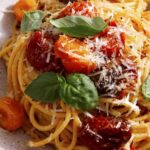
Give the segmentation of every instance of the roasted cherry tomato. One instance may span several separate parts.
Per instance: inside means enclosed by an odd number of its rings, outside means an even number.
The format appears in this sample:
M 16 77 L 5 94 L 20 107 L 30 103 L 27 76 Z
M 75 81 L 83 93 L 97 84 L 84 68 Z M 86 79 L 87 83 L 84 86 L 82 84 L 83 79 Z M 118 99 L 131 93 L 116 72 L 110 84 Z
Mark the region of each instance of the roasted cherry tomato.
M 14 9 L 14 12 L 18 21 L 21 21 L 22 18 L 25 13 L 25 12 L 34 10 L 38 7 L 37 6 L 36 0 L 19 0 L 15 5 L 13 9 Z
M 19 102 L 8 97 L 2 97 L 4 98 L 0 98 L 0 126 L 5 129 L 9 131 L 13 131 L 19 128 L 23 125 L 24 117 L 25 117 L 24 114 L 24 110 L 20 103 Z
M 125 45 L 125 36 L 123 32 L 118 27 L 116 22 L 113 21 L 108 24 L 108 26 L 105 31 L 102 32 L 98 34 L 91 38 L 86 38 L 84 41 L 87 45 L 89 49 L 91 49 L 93 56 L 96 56 L 97 69 L 95 70 L 94 71 L 92 76 L 91 74 L 91 78 L 94 82 L 101 96 L 110 97 L 116 97 L 120 99 L 126 95 L 131 89 L 134 90 L 135 88 L 135 84 L 133 83 L 137 82 L 137 68 L 136 66 L 131 60 L 127 59 L 124 53 Z
M 31 37 L 29 41 L 29 43 L 26 49 L 26 55 L 28 60 L 32 66 L 36 69 L 40 71 L 57 71 L 61 70 L 61 66 L 62 67 L 60 62 L 57 58 L 56 60 L 54 54 L 53 50 L 54 42 L 57 38 L 57 36 L 50 33 L 45 32 L 45 33 L 41 31 L 37 31 L 33 33 L 32 33 Z
M 58 58 L 60 58 L 64 66 L 64 67 L 68 73 L 73 73 L 78 72 L 87 74 L 93 71 L 96 67 L 96 63 L 93 61 L 91 61 L 91 53 L 89 49 L 87 48 L 86 44 L 78 39 L 73 38 L 63 35 L 64 36 L 60 36 L 60 37 L 55 44 L 55 53 Z
M 98 15 L 97 10 L 93 4 L 91 2 L 87 1 L 84 1 L 80 2 L 75 2 L 69 5 L 59 14 L 58 18 L 64 17 L 67 16 L 75 15 L 82 16 L 80 15 L 90 17 L 94 17 Z
M 88 45 L 89 41 L 91 43 L 93 43 L 92 47 L 90 47 L 93 51 L 94 52 L 96 51 L 103 52 L 103 54 L 107 56 L 107 57 L 111 59 L 112 58 L 116 58 L 122 55 L 123 53 L 124 48 L 125 44 L 125 37 L 124 33 L 119 30 L 115 23 L 116 22 L 112 22 L 106 29 L 104 32 L 100 33 L 93 37 L 89 40 L 88 38 L 87 43 Z M 86 40 L 85 41 L 86 43 Z
M 116 97 L 120 99 L 127 95 L 127 92 L 128 94 L 130 90 L 135 90 L 135 84 L 137 81 L 138 74 L 137 73 L 137 68 L 135 64 L 130 60 L 126 58 L 118 58 L 110 61 L 110 62 L 100 66 L 96 71 L 95 69 L 95 74 L 94 72 L 92 77 L 91 75 L 91 79 L 95 84 L 101 96 L 106 97 Z
M 96 114 L 91 114 L 91 116 L 86 116 L 82 118 L 82 126 L 80 130 L 79 129 L 78 138 L 79 144 L 87 146 L 90 150 L 117 150 L 120 148 L 130 139 L 131 135 L 131 131 L 129 123 L 125 120 L 121 118 L 115 118 L 111 116 L 107 116 L 107 115 L 101 112 L 100 114 L 100 112 Z

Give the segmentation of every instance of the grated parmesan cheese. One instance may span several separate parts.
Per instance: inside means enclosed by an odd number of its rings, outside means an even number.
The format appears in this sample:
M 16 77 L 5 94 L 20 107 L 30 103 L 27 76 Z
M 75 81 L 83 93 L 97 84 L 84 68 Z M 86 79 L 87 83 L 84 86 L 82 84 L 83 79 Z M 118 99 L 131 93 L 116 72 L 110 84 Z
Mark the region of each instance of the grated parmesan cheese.
M 51 53 L 49 53 L 51 52 L 47 53 L 46 63 L 49 63 L 50 61 Z
M 91 113 L 87 112 L 84 112 L 84 113 L 87 117 L 92 118 L 94 117 Z

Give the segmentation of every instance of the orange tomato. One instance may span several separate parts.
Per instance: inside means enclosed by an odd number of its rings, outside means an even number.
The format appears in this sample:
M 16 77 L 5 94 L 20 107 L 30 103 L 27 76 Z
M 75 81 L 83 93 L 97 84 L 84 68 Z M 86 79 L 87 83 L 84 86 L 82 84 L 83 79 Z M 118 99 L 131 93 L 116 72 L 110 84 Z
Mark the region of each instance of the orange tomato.
M 57 57 L 61 59 L 62 63 L 64 66 L 64 67 L 68 73 L 77 73 L 75 72 L 81 73 L 88 74 L 93 71 L 96 67 L 96 63 L 90 59 L 91 57 L 91 53 L 89 49 L 87 48 L 86 44 L 78 39 L 73 38 L 63 35 L 62 36 L 61 35 L 57 41 L 56 41 L 54 50 Z
M 15 5 L 13 9 L 15 14 L 18 21 L 21 21 L 22 18 L 25 13 L 25 12 L 34 10 L 38 7 L 37 6 L 36 0 L 19 0 Z
M 4 98 L 0 98 L 0 126 L 5 129 L 9 131 L 14 131 L 22 126 L 24 119 L 24 110 L 20 103 L 19 102 L 8 97 L 2 97 Z

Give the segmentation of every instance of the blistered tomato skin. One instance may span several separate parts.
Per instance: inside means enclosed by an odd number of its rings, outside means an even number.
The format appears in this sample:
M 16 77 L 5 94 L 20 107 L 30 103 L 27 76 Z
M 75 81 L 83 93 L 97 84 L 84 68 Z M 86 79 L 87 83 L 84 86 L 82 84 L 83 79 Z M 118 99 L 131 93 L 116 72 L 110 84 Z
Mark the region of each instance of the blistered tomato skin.
M 110 116 L 106 116 L 106 115 L 101 113 L 101 114 L 94 115 L 93 117 L 84 117 L 82 121 L 82 127 L 79 131 L 79 136 L 78 138 L 79 144 L 87 146 L 91 150 L 117 150 L 119 149 L 130 139 L 131 135 L 131 131 L 128 122 L 120 118 L 115 118 Z
M 60 36 L 60 38 L 56 41 L 55 46 L 55 50 L 54 48 L 55 54 L 56 56 L 61 59 L 63 65 L 65 69 L 68 73 L 81 73 L 88 74 L 93 71 L 96 67 L 96 66 L 95 62 L 91 61 L 90 58 L 90 51 L 83 42 L 77 39 L 69 37 L 64 35 L 65 36 Z
M 24 114 L 24 110 L 20 103 L 19 102 L 8 97 L 2 97 L 4 98 L 0 98 L 0 126 L 5 129 L 9 131 L 14 131 L 22 126 L 24 121 L 25 116 Z
M 31 65 L 32 66 L 37 70 L 40 71 L 57 71 L 61 69 L 61 64 L 59 60 L 55 58 L 55 56 L 53 50 L 54 43 L 57 38 L 56 36 L 50 35 L 41 31 L 35 31 L 37 32 L 33 32 L 29 41 L 28 45 L 26 49 L 26 55 L 27 59 Z
M 75 15 L 79 16 L 94 17 L 98 16 L 97 10 L 91 2 L 87 1 L 84 1 L 80 2 L 75 2 L 69 5 L 61 12 L 60 13 L 58 17 L 59 18 L 61 18 L 67 16 Z

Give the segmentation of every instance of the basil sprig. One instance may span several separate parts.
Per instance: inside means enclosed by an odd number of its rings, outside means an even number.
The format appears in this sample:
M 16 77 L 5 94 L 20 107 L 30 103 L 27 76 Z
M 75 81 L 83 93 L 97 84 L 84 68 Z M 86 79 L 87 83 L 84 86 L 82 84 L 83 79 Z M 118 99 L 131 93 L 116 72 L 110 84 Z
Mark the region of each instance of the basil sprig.
M 66 103 L 78 109 L 85 110 L 87 110 L 95 108 L 99 99 L 97 90 L 94 84 L 90 79 L 89 77 L 83 74 L 79 74 L 77 73 L 69 75 L 66 79 L 61 75 L 59 75 L 55 73 L 50 72 L 48 73 L 44 73 L 40 75 L 34 80 L 32 82 L 27 88 L 25 91 L 26 94 L 32 98 L 42 102 L 52 103 L 56 101 L 57 100 L 61 99 Z
M 61 31 L 67 35 L 74 37 L 81 38 L 83 38 L 88 36 L 92 36 L 100 32 L 104 31 L 104 30 L 107 26 L 107 25 L 103 20 L 101 17 L 96 17 L 92 18 L 83 16 L 66 16 L 66 17 L 58 19 L 51 19 L 50 22 L 53 25 Z
M 145 98 L 149 100 L 150 100 L 150 74 L 144 82 L 142 86 L 142 93 Z
M 44 17 L 44 12 L 39 10 L 34 11 L 25 13 L 25 15 L 23 17 L 21 24 L 21 31 L 24 32 L 36 30 L 40 28 L 42 23 L 42 21 Z

